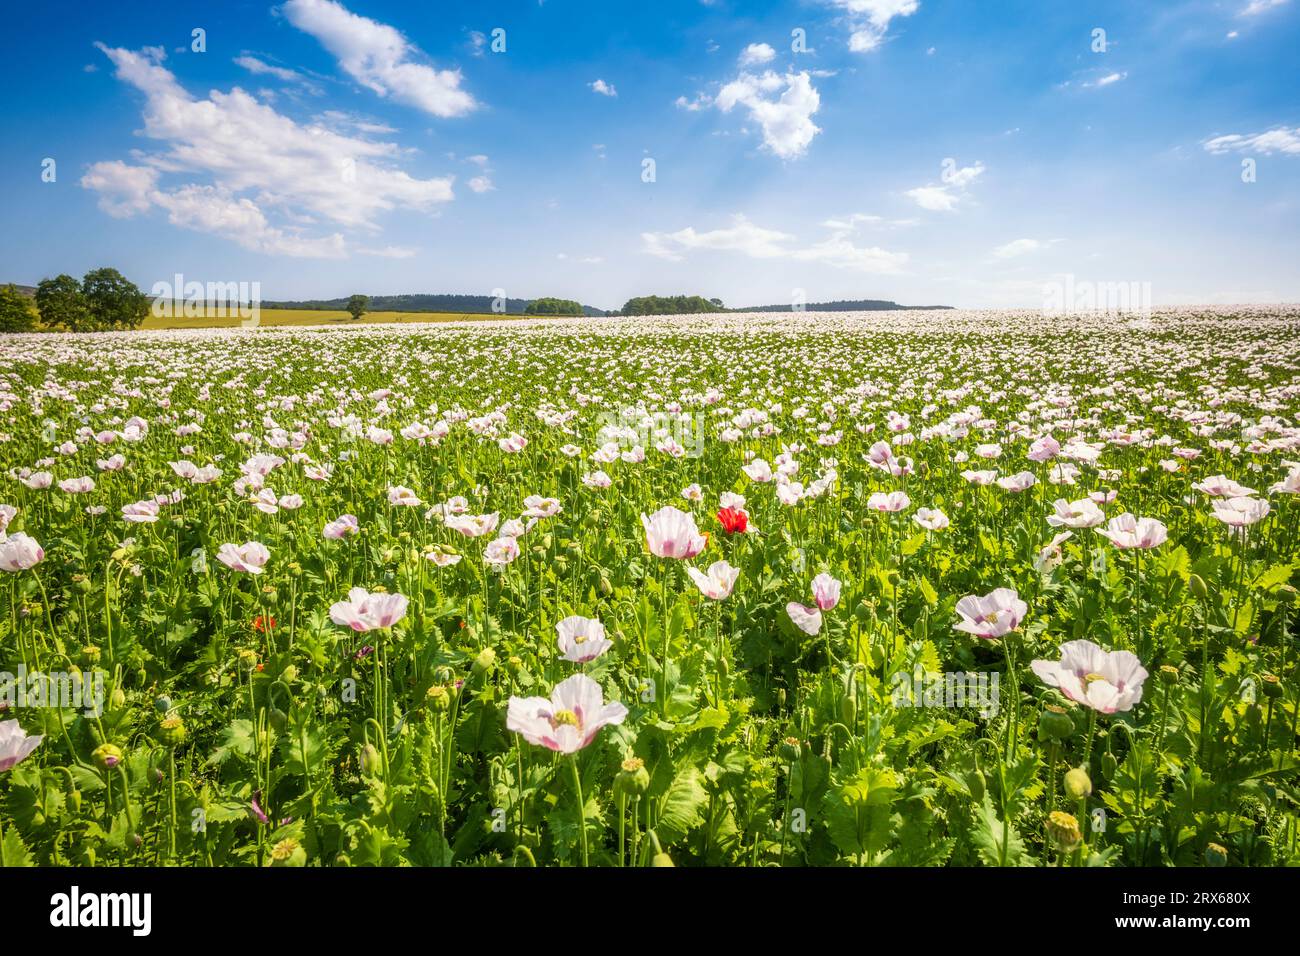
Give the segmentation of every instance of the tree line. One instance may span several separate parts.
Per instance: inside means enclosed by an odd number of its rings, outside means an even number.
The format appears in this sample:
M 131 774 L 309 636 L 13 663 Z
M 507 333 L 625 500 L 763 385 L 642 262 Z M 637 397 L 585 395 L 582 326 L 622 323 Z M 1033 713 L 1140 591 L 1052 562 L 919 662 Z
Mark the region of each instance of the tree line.
M 10 333 L 35 331 L 39 329 L 84 332 L 133 329 L 138 328 L 149 313 L 149 297 L 114 268 L 99 268 L 89 272 L 80 280 L 66 274 L 42 280 L 30 299 L 11 284 L 0 289 L 0 332 Z

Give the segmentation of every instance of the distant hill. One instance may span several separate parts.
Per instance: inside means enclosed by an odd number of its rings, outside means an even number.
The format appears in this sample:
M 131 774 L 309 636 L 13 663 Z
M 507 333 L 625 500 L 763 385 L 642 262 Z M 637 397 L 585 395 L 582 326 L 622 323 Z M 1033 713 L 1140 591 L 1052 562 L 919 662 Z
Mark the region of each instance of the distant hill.
M 17 284 L 13 284 L 15 289 L 21 294 L 30 298 L 34 297 L 36 291 L 35 287 L 28 286 Z M 11 283 L 0 283 L 0 286 L 6 286 Z
M 955 307 L 942 305 L 924 306 L 905 306 L 889 300 L 844 300 L 824 303 L 808 303 L 803 307 L 805 311 L 825 311 L 829 312 L 848 311 L 924 310 L 951 309 Z M 791 304 L 787 304 L 734 308 L 730 309 L 731 312 L 790 312 L 794 310 Z
M 402 294 L 398 295 L 371 295 L 368 307 L 370 311 L 421 312 L 487 314 L 493 311 L 494 297 L 485 295 L 441 294 Z M 347 296 L 328 300 L 280 301 L 262 301 L 262 308 L 332 311 L 347 309 Z M 505 314 L 525 315 L 526 306 L 535 299 L 507 298 L 505 302 Z M 587 316 L 603 316 L 607 312 L 590 306 L 582 305 L 583 314 Z

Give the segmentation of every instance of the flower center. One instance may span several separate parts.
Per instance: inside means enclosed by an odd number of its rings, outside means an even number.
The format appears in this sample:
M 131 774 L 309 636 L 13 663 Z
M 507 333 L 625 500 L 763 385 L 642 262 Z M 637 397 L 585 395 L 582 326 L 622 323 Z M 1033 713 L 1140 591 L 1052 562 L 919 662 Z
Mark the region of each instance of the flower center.
M 576 714 L 570 710 L 558 710 L 551 717 L 551 724 L 556 727 L 564 725 L 578 726 L 578 720 Z

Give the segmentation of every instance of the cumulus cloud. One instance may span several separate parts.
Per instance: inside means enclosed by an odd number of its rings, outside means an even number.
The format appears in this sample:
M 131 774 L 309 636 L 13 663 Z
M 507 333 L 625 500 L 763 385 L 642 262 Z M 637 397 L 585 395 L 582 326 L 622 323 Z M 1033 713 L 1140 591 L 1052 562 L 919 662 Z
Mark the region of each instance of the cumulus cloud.
M 947 159 L 941 185 L 929 184 L 906 191 L 905 195 L 912 199 L 919 207 L 932 211 L 953 211 L 965 200 L 967 187 L 974 183 L 985 171 L 984 165 L 978 162 L 971 166 L 958 168 L 951 160 Z
M 1205 150 L 1212 153 L 1221 154 L 1233 151 L 1259 153 L 1267 155 L 1275 152 L 1290 155 L 1300 155 L 1300 127 L 1290 128 L 1283 126 L 1262 133 L 1244 134 L 1229 134 L 1215 137 L 1205 141 L 1203 145 Z
M 776 54 L 775 50 L 768 43 L 750 43 L 742 52 L 739 57 L 739 66 L 744 67 L 766 64 L 775 58 Z
M 319 122 L 303 126 L 235 86 L 228 94 L 214 89 L 204 100 L 191 96 L 154 54 L 98 45 L 116 68 L 116 76 L 145 95 L 143 136 L 165 145 L 164 151 L 143 155 L 134 166 L 119 161 L 95 162 L 82 178 L 81 185 L 100 194 L 100 207 L 113 216 L 139 215 L 154 206 L 168 211 L 170 221 L 183 227 L 214 232 L 250 248 L 274 254 L 302 256 L 335 256 L 346 252 L 341 233 L 311 239 L 268 222 L 268 211 L 301 223 L 325 219 L 342 226 L 374 230 L 377 215 L 399 207 L 429 210 L 452 199 L 452 177 L 416 179 L 392 165 L 400 150 L 393 144 L 344 135 Z M 207 178 L 177 187 L 162 187 L 163 175 Z
M 587 85 L 597 94 L 609 97 L 617 97 L 617 92 L 613 84 L 607 84 L 602 78 L 598 78 Z
M 993 251 L 993 255 L 998 258 L 1005 259 L 1013 258 L 1037 251 L 1045 247 L 1048 244 L 1032 238 L 1020 238 L 997 247 Z
M 850 25 L 849 49 L 853 52 L 870 52 L 881 46 L 892 19 L 911 16 L 919 7 L 919 0 L 829 0 L 832 6 L 844 11 Z
M 781 159 L 794 159 L 804 154 L 815 135 L 822 131 L 810 119 L 820 109 L 820 97 L 807 72 L 779 74 L 770 70 L 760 75 L 744 72 L 723 87 L 712 102 L 721 112 L 728 113 L 739 104 L 747 110 L 749 118 L 760 126 L 765 147 Z
M 853 242 L 848 229 L 835 229 L 825 238 L 810 244 L 800 244 L 795 235 L 762 227 L 742 215 L 736 215 L 730 227 L 701 232 L 690 226 L 675 232 L 648 232 L 642 234 L 644 252 L 671 261 L 682 261 L 691 251 L 732 251 L 754 259 L 784 259 L 793 261 L 820 262 L 834 267 L 878 274 L 899 272 L 908 262 L 907 253 L 896 253 L 875 247 L 859 247 Z
M 467 183 L 468 187 L 475 193 L 484 193 L 492 190 L 495 188 L 491 178 L 485 175 L 481 175 L 470 178 Z
M 292 25 L 317 39 L 337 60 L 341 68 L 360 84 L 382 97 L 389 97 L 440 118 L 457 117 L 468 113 L 478 106 L 473 96 L 461 88 L 462 75 L 459 70 L 438 69 L 422 61 L 424 55 L 392 26 L 354 14 L 334 0 L 288 0 L 280 9 Z

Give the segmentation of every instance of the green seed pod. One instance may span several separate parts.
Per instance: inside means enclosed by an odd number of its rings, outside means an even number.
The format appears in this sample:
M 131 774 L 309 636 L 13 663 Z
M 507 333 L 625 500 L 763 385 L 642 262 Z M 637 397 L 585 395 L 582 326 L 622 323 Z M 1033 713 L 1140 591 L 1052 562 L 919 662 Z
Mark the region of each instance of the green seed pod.
M 800 742 L 797 737 L 789 736 L 782 741 L 779 749 L 780 757 L 789 764 L 799 759 L 801 750 Z
M 506 668 L 508 673 L 513 677 L 517 677 L 523 670 L 523 659 L 516 655 L 511 655 L 506 662 Z
M 102 655 L 101 649 L 95 645 L 87 645 L 81 649 L 81 656 L 83 661 L 88 665 L 93 666 L 100 662 Z
M 1064 740 L 1070 737 L 1074 732 L 1074 723 L 1066 709 L 1052 704 L 1046 704 L 1041 711 L 1038 726 L 1040 739 L 1047 740 Z
M 307 859 L 306 851 L 296 839 L 286 838 L 275 845 L 271 851 L 270 858 L 267 865 L 273 867 L 300 867 L 305 866 Z
M 1267 699 L 1276 700 L 1281 698 L 1283 693 L 1283 689 L 1280 681 L 1277 675 L 1266 673 L 1260 676 L 1260 687 L 1262 695 Z
M 631 757 L 622 762 L 620 772 L 615 776 L 614 787 L 616 793 L 631 796 L 638 796 L 646 792 L 650 783 L 650 777 L 641 758 Z
M 1071 799 L 1076 801 L 1084 799 L 1092 793 L 1092 783 L 1084 767 L 1075 767 L 1066 773 L 1064 780 L 1064 789 L 1067 796 Z
M 181 718 L 175 715 L 164 718 L 159 724 L 159 737 L 167 746 L 174 747 L 178 746 L 184 742 L 187 734 L 185 726 Z
M 1179 668 L 1169 665 L 1162 665 L 1159 669 L 1158 674 L 1161 681 L 1170 685 L 1174 685 L 1178 683 L 1180 676 Z
M 1047 825 L 1048 836 L 1062 852 L 1067 852 L 1075 848 L 1082 840 L 1082 836 L 1077 818 L 1073 815 L 1062 811 L 1053 811 L 1048 818 Z
M 1228 851 L 1222 846 L 1216 843 L 1209 843 L 1204 852 L 1204 859 L 1206 867 L 1222 867 L 1227 865 L 1228 859 Z
M 154 702 L 154 707 L 157 712 L 165 715 L 174 709 L 172 701 L 169 697 L 163 695 L 156 698 Z
M 426 699 L 431 710 L 436 713 L 446 713 L 451 707 L 451 697 L 446 686 L 439 684 L 430 687 L 426 694 Z

